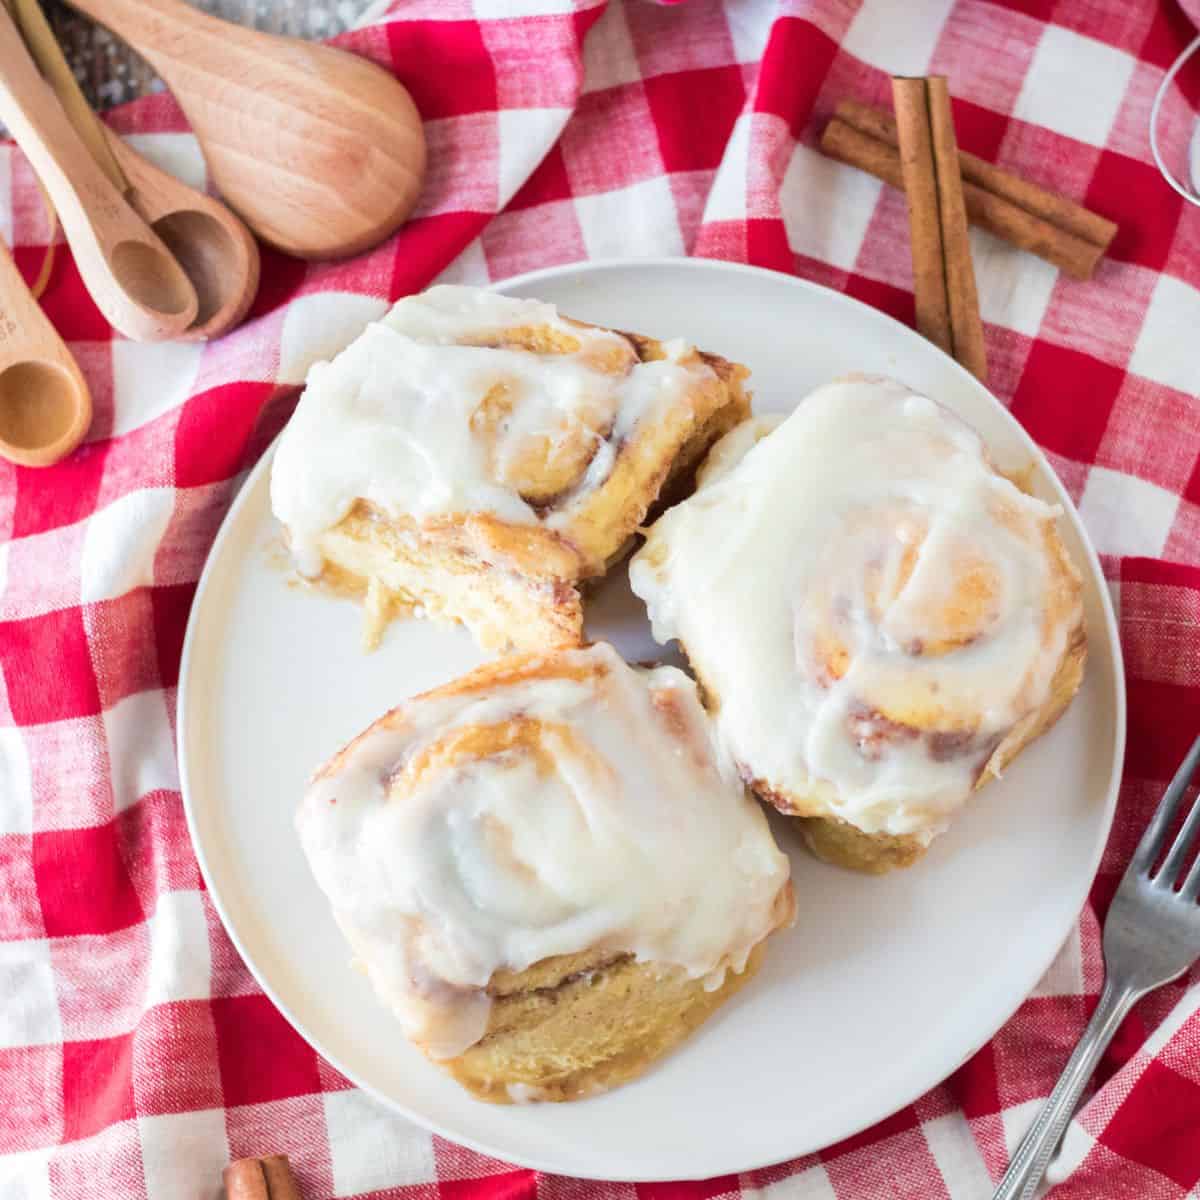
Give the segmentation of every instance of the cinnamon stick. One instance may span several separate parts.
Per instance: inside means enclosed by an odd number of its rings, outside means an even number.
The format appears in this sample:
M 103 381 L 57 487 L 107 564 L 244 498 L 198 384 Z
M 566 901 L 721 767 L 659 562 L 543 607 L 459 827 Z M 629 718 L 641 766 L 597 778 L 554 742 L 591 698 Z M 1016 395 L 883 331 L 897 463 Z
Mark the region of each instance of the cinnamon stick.
M 1114 223 L 1023 178 L 960 150 L 958 156 L 968 220 L 1022 249 L 1046 259 L 1075 278 L 1089 279 L 1099 260 L 1107 250 L 1118 228 Z M 821 147 L 828 155 L 867 171 L 894 186 L 903 187 L 896 123 L 892 116 L 855 100 L 840 103 L 822 138 Z
M 243 1158 L 230 1163 L 224 1170 L 223 1177 L 227 1200 L 302 1200 L 286 1155 L 269 1155 L 271 1156 Z
M 980 379 L 986 381 L 987 366 L 950 105 L 944 78 L 896 78 L 892 80 L 901 169 L 908 206 L 912 248 L 917 331 L 961 362 Z

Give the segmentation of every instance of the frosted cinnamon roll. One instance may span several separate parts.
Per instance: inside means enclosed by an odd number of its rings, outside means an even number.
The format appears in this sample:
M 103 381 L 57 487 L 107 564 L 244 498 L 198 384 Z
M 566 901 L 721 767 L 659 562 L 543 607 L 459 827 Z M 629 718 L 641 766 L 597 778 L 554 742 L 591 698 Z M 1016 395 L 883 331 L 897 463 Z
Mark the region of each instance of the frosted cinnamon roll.
M 876 873 L 918 858 L 969 797 L 1062 714 L 1081 682 L 1086 650 L 1080 580 L 1055 527 L 1059 509 L 1027 494 L 993 468 L 979 435 L 949 410 L 892 380 L 841 380 L 815 391 L 782 423 L 747 422 L 716 446 L 700 473 L 697 493 L 656 522 L 630 568 L 631 587 L 645 600 L 657 640 L 680 639 L 726 746 L 756 794 L 798 819 L 806 842 L 822 858 Z
M 748 414 L 743 368 L 689 346 L 585 325 L 560 315 L 554 306 L 474 288 L 441 286 L 401 301 L 331 361 L 313 366 L 298 406 L 280 441 L 272 470 L 271 499 L 302 573 L 354 591 L 366 600 L 369 642 L 401 610 L 463 622 L 486 648 L 535 649 L 581 640 L 580 581 L 603 574 L 661 495 L 677 495 L 710 444 Z
M 362 968 L 412 1041 L 472 1093 L 491 1102 L 576 1099 L 628 1081 L 680 1042 L 755 972 L 767 935 L 791 920 L 794 908 L 787 859 L 776 847 L 763 815 L 717 747 L 692 681 L 673 667 L 634 671 L 605 643 L 543 655 L 511 655 L 400 706 L 379 720 L 316 773 L 297 819 L 303 849 Z

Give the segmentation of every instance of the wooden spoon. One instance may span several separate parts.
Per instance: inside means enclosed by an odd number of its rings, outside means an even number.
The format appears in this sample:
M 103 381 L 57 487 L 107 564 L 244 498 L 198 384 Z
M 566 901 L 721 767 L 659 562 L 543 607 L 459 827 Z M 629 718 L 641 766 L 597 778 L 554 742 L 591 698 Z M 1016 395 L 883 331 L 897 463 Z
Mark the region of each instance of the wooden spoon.
M 54 203 L 80 273 L 98 307 L 113 326 L 134 340 L 158 340 L 177 336 L 191 325 L 198 309 L 195 291 L 169 250 L 134 211 L 93 158 L 29 54 L 8 10 L 0 5 L 0 117 L 24 151 Z
M 216 337 L 239 324 L 253 301 L 260 277 L 260 257 L 257 244 L 246 226 L 227 206 L 187 185 L 145 159 L 107 127 L 103 127 L 106 141 L 131 188 L 125 193 L 132 206 L 159 236 L 183 268 L 197 294 L 199 307 L 194 323 L 181 335 L 181 340 L 202 340 Z
M 44 467 L 59 461 L 79 444 L 90 424 L 93 410 L 90 392 L 75 359 L 31 293 L 7 248 L 0 242 L 0 456 L 25 466 Z
M 143 55 L 166 81 L 190 120 L 221 194 L 259 237 L 289 253 L 314 260 L 358 253 L 384 239 L 400 225 L 415 205 L 425 166 L 425 142 L 419 116 L 405 88 L 382 68 L 348 52 L 243 28 L 191 8 L 180 0 L 69 0 L 77 9 L 109 27 Z

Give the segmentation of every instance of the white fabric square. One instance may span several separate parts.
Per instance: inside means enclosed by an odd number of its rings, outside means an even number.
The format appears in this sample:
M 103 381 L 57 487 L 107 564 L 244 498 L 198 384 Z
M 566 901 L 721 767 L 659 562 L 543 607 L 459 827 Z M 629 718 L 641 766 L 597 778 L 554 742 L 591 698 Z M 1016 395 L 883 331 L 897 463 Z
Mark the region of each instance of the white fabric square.
M 191 133 L 143 133 L 124 136 L 124 140 L 140 154 L 154 164 L 191 187 L 203 192 L 206 188 L 207 177 L 206 164 L 196 139 Z
M 745 112 L 736 120 L 706 200 L 703 222 L 746 219 L 746 198 L 749 174 L 749 149 L 753 116 Z
M 1032 337 L 1038 335 L 1060 272 L 1053 265 L 1021 251 L 982 230 L 972 229 L 970 235 L 981 314 L 984 320 Z
M 1042 1098 L 1036 1098 L 1004 1108 L 1000 1112 L 1007 1151 L 1010 1157 L 1036 1116 L 1043 1102 Z
M 864 0 L 842 42 L 842 48 L 862 61 L 881 68 L 894 75 L 924 75 L 931 61 L 936 45 L 955 0 L 923 0 L 919 6 L 888 0 Z
M 222 1170 L 230 1160 L 224 1109 L 212 1109 L 185 1113 L 139 1117 L 137 1121 L 147 1200 L 217 1200 L 223 1194 L 220 1183 Z
M 170 891 L 159 895 L 154 913 L 148 923 L 150 936 L 150 959 L 145 1000 L 145 1006 L 184 1000 L 209 999 L 211 992 L 211 958 L 208 929 L 202 897 L 197 891 Z
M 0 1156 L 0 1196 L 7 1200 L 52 1200 L 49 1175 L 49 1160 L 53 1147 L 37 1150 Z
M 1098 552 L 1119 556 L 1160 557 L 1178 509 L 1179 497 L 1158 486 L 1128 474 L 1095 465 L 1090 471 L 1079 506 L 1080 515 Z
M 483 19 L 509 18 L 572 13 L 573 9 L 572 0 L 506 0 L 500 8 L 490 0 L 477 0 L 475 7 L 477 16 Z
M 619 189 L 575 198 L 574 203 L 587 254 L 589 258 L 666 256 L 684 255 L 685 248 L 677 217 L 676 206 L 667 177 L 659 176 Z
M 20 727 L 0 727 L 0 835 L 32 832 L 32 772 L 27 749 Z
M 1069 1124 L 1055 1158 L 1051 1160 L 1044 1178 L 1046 1187 L 1052 1187 L 1066 1180 L 1083 1161 L 1095 1146 L 1096 1142 L 1077 1119 Z
M 179 342 L 137 343 L 115 337 L 111 343 L 113 386 L 113 436 L 124 434 L 179 406 L 191 395 L 204 348 L 202 344 Z
M 780 199 L 789 246 L 796 253 L 823 260 L 846 270 L 854 267 L 883 185 L 880 181 L 864 172 L 837 162 L 811 147 L 797 144 L 788 165 L 780 190 Z
M 329 1092 L 323 1096 L 335 1195 L 347 1196 L 395 1187 L 437 1182 L 432 1136 L 414 1123 L 392 1114 L 360 1090 Z
M 499 189 L 501 206 L 505 205 L 524 183 L 557 139 L 569 114 L 568 110 L 560 108 L 504 109 L 498 112 L 499 128 Z
M 387 311 L 388 304 L 380 298 L 349 293 L 334 292 L 307 295 L 294 300 L 287 309 L 280 339 L 278 383 L 303 384 L 312 363 L 330 359 L 358 335 L 368 323 L 377 320 Z
M 944 1180 L 952 1181 L 955 1195 L 984 1197 L 990 1195 L 993 1187 L 990 1177 L 967 1121 L 961 1113 L 955 1112 L 921 1123 L 921 1131 Z
M 164 692 L 155 689 L 127 696 L 102 714 L 108 748 L 115 810 L 121 812 L 135 804 L 141 797 L 154 790 L 178 790 L 179 784 L 173 737 Z
M 625 17 L 623 4 L 610 4 L 588 33 L 583 45 L 584 93 L 590 93 L 621 85 L 640 82 L 641 76 L 637 56 Z
M 0 1049 L 49 1044 L 61 1041 L 63 1034 L 48 940 L 39 939 L 0 943 L 0 1027 Z
M 726 5 L 724 9 L 725 19 L 734 48 L 736 62 L 745 64 L 760 62 L 779 7 L 777 0 L 738 0 L 740 2 Z
M 1131 56 L 1104 43 L 1053 24 L 1047 24 L 1039 40 L 1013 110 L 1013 116 L 1097 147 L 1104 147 L 1136 63 Z
M 470 242 L 450 264 L 439 275 L 436 282 L 440 284 L 458 284 L 480 286 L 486 286 L 491 280 L 481 239 L 477 238 Z
M 152 584 L 155 554 L 174 510 L 175 491 L 169 488 L 153 488 L 131 492 L 96 512 L 87 523 L 81 559 L 81 600 L 86 603 L 119 597 L 136 588 Z
M 1162 274 L 1155 285 L 1129 365 L 1130 370 L 1144 377 L 1191 394 L 1200 392 L 1200 359 L 1195 342 L 1200 323 L 1200 290 L 1169 275 Z

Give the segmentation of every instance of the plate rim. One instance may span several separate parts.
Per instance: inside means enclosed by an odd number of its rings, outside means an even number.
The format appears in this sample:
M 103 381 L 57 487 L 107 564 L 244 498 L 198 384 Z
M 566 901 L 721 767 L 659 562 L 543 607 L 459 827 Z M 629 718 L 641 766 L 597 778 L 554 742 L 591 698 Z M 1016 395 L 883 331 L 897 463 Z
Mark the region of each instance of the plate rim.
M 347 1079 L 383 1106 L 440 1137 L 481 1154 L 526 1169 L 596 1181 L 665 1182 L 709 1178 L 710 1174 L 648 1173 L 619 1176 L 563 1167 L 563 1163 L 513 1152 L 446 1128 L 380 1091 L 350 1069 L 301 1023 L 249 955 L 215 882 L 215 874 L 198 834 L 196 807 L 188 782 L 189 683 L 206 592 L 212 587 L 222 546 L 231 535 L 261 476 L 268 470 L 280 439 L 278 434 L 251 468 L 247 470 L 207 552 L 188 614 L 178 676 L 175 715 L 180 791 L 189 838 L 211 903 L 241 960 L 270 1001 L 299 1036 Z M 985 1037 L 907 1098 L 847 1130 L 841 1138 L 852 1137 L 893 1115 L 938 1085 L 989 1042 L 1023 1004 L 1056 957 L 1073 927 L 1093 884 L 1111 831 L 1122 778 L 1127 728 L 1127 712 L 1124 665 L 1112 596 L 1099 557 L 1074 503 L 1043 451 L 990 388 L 938 347 L 926 343 L 1003 414 L 1039 468 L 1055 484 L 1067 515 L 1078 533 L 1097 592 L 1112 665 L 1114 734 L 1103 814 L 1092 849 L 1086 887 L 1066 927 L 1055 933 L 1052 951 L 1029 980 L 1023 979 L 1015 1000 Z M 526 287 L 572 275 L 628 270 L 692 269 L 770 278 L 819 295 L 833 304 L 867 311 L 872 319 L 887 321 L 910 337 L 921 338 L 917 332 L 889 314 L 851 296 L 806 279 L 754 265 L 703 257 L 627 256 L 574 262 L 543 268 L 489 282 L 488 289 L 500 291 Z M 718 1174 L 760 1170 L 822 1148 L 818 1147 L 740 1164 Z

